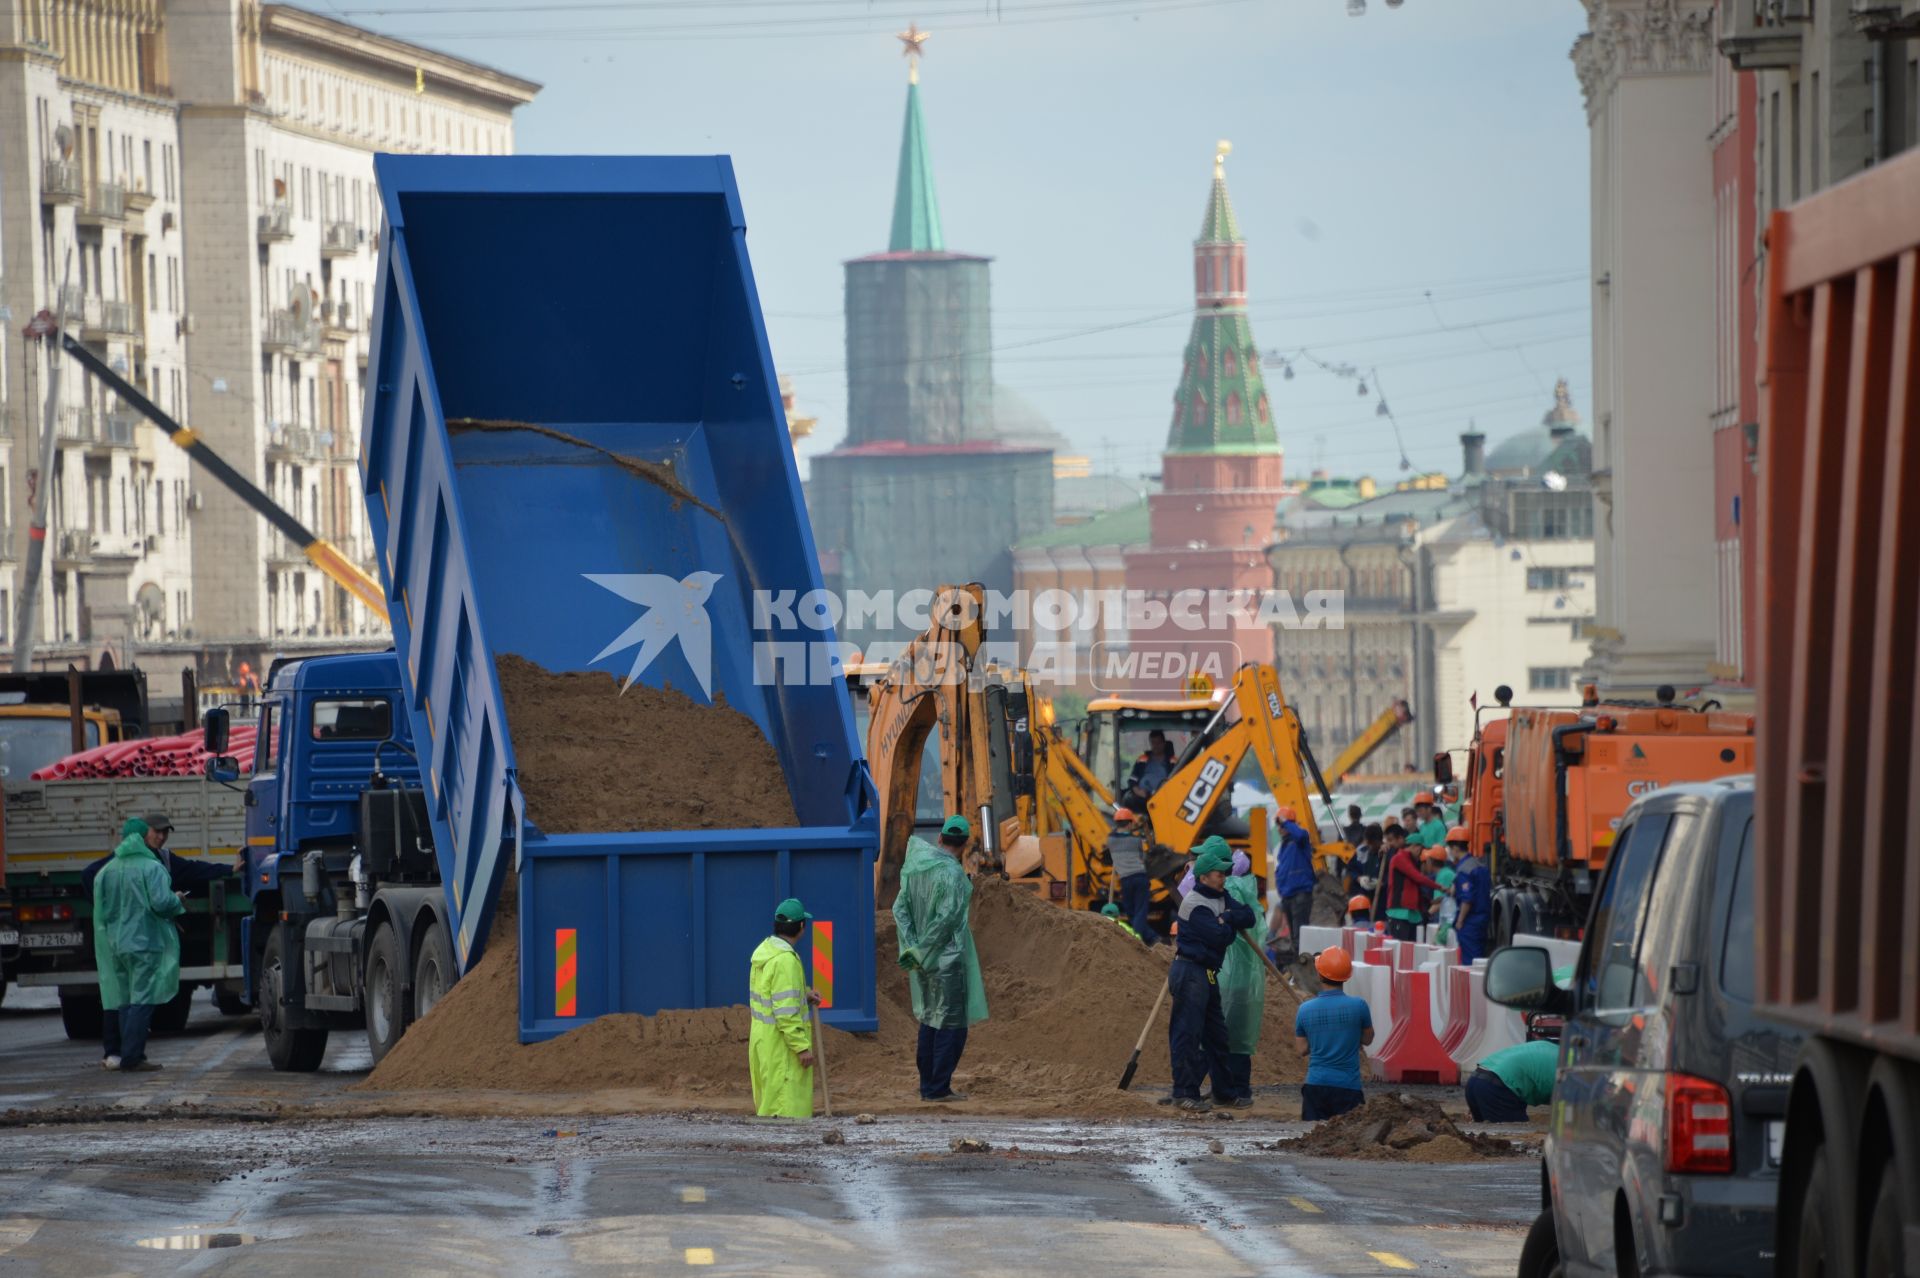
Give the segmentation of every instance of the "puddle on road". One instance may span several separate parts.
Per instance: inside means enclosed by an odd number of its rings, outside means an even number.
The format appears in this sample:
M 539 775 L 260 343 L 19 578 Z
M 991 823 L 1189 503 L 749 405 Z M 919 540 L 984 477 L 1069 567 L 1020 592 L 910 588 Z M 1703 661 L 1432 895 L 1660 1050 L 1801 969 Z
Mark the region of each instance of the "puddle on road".
M 209 1232 L 151 1237 L 138 1240 L 136 1246 L 157 1250 L 176 1251 L 234 1248 L 258 1241 L 256 1235 L 231 1232 Z

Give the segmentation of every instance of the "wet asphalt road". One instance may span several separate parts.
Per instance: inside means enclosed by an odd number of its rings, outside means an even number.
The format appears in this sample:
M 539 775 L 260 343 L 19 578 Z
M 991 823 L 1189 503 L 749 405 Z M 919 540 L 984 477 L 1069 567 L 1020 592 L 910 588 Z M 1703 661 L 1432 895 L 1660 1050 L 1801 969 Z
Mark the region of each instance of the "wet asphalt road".
M 55 1011 L 12 990 L 0 1018 L 0 1110 L 12 1110 L 0 1132 L 0 1274 L 93 1275 L 122 1273 L 349 1274 L 781 1273 L 834 1275 L 1081 1274 L 1511 1274 L 1538 1200 L 1538 1163 L 1528 1158 L 1459 1168 L 1304 1159 L 1264 1147 L 1301 1127 L 1267 1120 L 1132 1125 L 974 1119 L 961 1114 L 788 1124 L 695 1116 L 574 1119 L 287 1119 L 259 1122 L 200 1116 L 233 1100 L 340 1095 L 366 1065 L 363 1045 L 342 1037 L 319 1078 L 273 1075 L 250 1026 L 198 1007 L 187 1035 L 159 1041 L 154 1054 L 176 1068 L 143 1077 L 100 1072 L 96 1046 L 66 1043 Z M 86 1122 L 40 1122 L 80 1103 L 93 1107 Z M 961 1136 L 987 1140 L 986 1153 L 953 1152 Z

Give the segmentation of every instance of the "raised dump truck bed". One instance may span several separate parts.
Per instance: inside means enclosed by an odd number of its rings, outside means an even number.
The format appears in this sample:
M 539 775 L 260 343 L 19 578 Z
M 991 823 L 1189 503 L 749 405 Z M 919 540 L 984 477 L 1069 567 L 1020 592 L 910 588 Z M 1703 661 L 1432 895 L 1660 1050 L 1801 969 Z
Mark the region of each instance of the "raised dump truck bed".
M 829 1001 L 824 1019 L 847 1030 L 876 1028 L 872 878 L 876 813 L 843 680 L 792 668 L 789 645 L 831 641 L 831 632 L 755 623 L 755 591 L 790 599 L 822 586 L 746 251 L 738 193 L 727 158 L 378 157 L 375 162 L 386 218 L 362 459 L 371 526 L 389 599 L 406 705 L 427 783 L 429 815 L 464 972 L 478 959 L 502 885 L 517 867 L 523 1042 L 554 1036 L 598 1014 L 744 1003 L 748 956 L 782 897 L 800 895 L 817 920 L 801 950 Z M 547 834 L 528 822 L 494 659 L 516 653 L 552 671 L 607 670 L 626 677 L 637 649 L 597 657 L 641 617 L 650 599 L 661 645 L 637 679 L 725 703 L 750 717 L 776 749 L 800 823 L 799 828 Z

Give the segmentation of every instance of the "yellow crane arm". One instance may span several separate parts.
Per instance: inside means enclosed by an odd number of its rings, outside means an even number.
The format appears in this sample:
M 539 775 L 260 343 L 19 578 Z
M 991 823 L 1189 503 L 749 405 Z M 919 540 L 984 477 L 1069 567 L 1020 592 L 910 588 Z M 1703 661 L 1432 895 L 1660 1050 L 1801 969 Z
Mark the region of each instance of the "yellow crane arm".
M 1272 665 L 1245 665 L 1236 675 L 1232 694 L 1190 745 L 1173 774 L 1155 791 L 1147 806 L 1155 839 L 1182 852 L 1190 852 L 1232 786 L 1233 778 L 1251 750 L 1278 807 L 1292 807 L 1313 840 L 1315 856 L 1324 869 L 1333 857 L 1343 859 L 1352 852 L 1342 840 L 1324 840 L 1312 815 L 1310 780 L 1326 796 L 1296 715 L 1286 700 Z M 1229 722 L 1229 711 L 1238 715 Z
M 378 581 L 344 556 L 337 548 L 323 538 L 317 538 L 304 548 L 309 559 L 318 569 L 360 601 L 384 621 L 390 620 L 384 589 Z
M 1336 786 L 1347 775 L 1357 770 L 1362 763 L 1397 733 L 1401 726 L 1414 720 L 1414 716 L 1406 700 L 1395 700 L 1392 705 L 1379 716 L 1339 753 L 1326 774 Z

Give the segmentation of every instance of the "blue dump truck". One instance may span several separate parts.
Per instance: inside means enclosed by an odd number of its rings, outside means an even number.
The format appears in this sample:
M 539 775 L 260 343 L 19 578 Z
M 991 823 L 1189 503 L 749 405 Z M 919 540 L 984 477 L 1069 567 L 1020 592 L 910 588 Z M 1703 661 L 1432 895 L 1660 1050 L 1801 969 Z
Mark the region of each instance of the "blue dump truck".
M 549 1039 L 602 1014 L 745 1003 L 748 958 L 781 898 L 801 896 L 816 919 L 801 948 L 829 1024 L 852 1031 L 877 1029 L 873 885 L 878 813 L 843 679 L 804 656 L 834 638 L 755 598 L 799 597 L 822 586 L 748 260 L 737 188 L 727 158 L 379 157 L 375 161 L 385 215 L 362 454 L 364 488 L 395 637 L 394 652 L 283 662 L 270 675 L 248 788 L 249 981 L 276 1068 L 316 1069 L 331 1030 L 365 1025 L 376 1059 L 481 957 L 504 886 L 517 886 L 521 1042 Z M 799 824 L 791 828 L 546 833 L 529 820 L 495 659 L 508 653 L 555 672 L 606 670 L 744 713 L 774 747 Z M 226 721 L 209 715 L 209 744 L 222 745 Z M 216 766 L 231 781 L 244 769 L 231 758 Z M 583 245 L 613 245 L 587 262 Z

